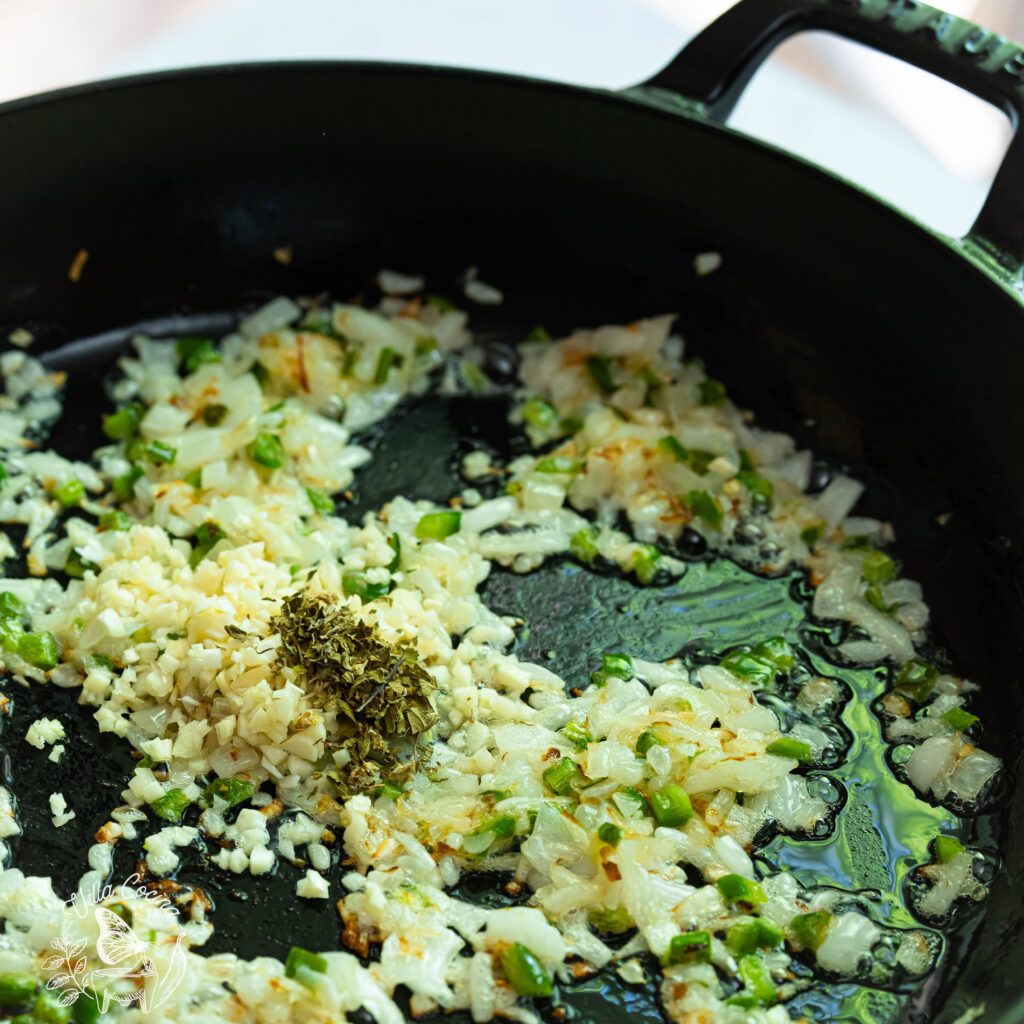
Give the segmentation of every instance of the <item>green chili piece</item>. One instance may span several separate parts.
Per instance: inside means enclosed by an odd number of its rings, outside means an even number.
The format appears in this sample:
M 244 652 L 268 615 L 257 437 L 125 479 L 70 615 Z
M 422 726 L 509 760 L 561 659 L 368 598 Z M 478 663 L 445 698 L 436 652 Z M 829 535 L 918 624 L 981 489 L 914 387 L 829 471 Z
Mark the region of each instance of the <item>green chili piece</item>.
M 422 539 L 429 539 L 442 540 L 459 531 L 461 523 L 461 513 L 457 511 L 445 511 L 433 513 L 427 513 L 420 518 L 414 530 L 416 536 Z
M 824 534 L 826 524 L 822 522 L 805 527 L 800 534 L 801 539 L 808 547 L 813 549 L 821 540 Z
M 652 747 L 657 746 L 666 746 L 666 741 L 654 731 L 650 729 L 645 729 L 640 735 L 636 743 L 635 748 L 636 753 L 641 756 L 645 756 Z
M 748 992 L 763 1006 L 769 1006 L 778 1001 L 778 990 L 770 972 L 761 957 L 755 954 L 751 954 L 741 958 L 738 963 L 738 972 Z
M 248 445 L 247 449 L 250 459 L 262 466 L 272 469 L 280 468 L 286 460 L 286 454 L 279 437 L 270 433 L 262 432 L 257 435 L 255 440 Z
M 664 382 L 662 378 L 653 368 L 650 364 L 646 364 L 637 372 L 637 376 L 646 384 L 649 391 L 655 391 L 662 387 Z M 652 405 L 649 394 L 645 401 L 645 405 Z
M 353 377 L 359 356 L 358 350 L 352 349 L 346 351 L 339 374 L 341 378 L 346 379 Z
M 64 1005 L 60 1002 L 62 997 L 55 991 L 44 988 L 38 994 L 31 1012 L 26 1019 L 34 1024 L 68 1024 L 72 1016 L 71 1007 Z M 22 1024 L 21 1017 L 15 1018 L 15 1024 Z
M 632 787 L 625 787 L 612 795 L 612 801 L 623 816 L 629 818 L 642 817 L 648 813 L 648 802 L 639 791 Z
M 940 835 L 934 840 L 933 849 L 935 861 L 939 863 L 946 863 L 962 853 L 967 852 L 965 846 L 958 840 L 951 836 Z
M 81 553 L 76 549 L 72 548 L 67 557 L 64 567 L 64 571 L 69 577 L 77 579 L 82 579 L 87 571 L 91 571 L 96 572 L 100 570 L 98 565 L 82 557 Z
M 333 499 L 328 495 L 322 491 L 307 486 L 306 491 L 307 496 L 314 511 L 322 515 L 332 515 L 335 511 L 335 507 Z
M 579 766 L 572 758 L 562 757 L 555 763 L 544 770 L 542 776 L 545 783 L 557 794 L 563 796 L 567 795 L 571 792 L 572 784 L 580 774 Z
M 132 500 L 135 496 L 135 484 L 143 475 L 143 468 L 134 464 L 126 473 L 113 479 L 112 486 L 113 491 L 118 500 L 125 502 Z
M 394 553 L 393 558 L 387 563 L 386 567 L 389 572 L 393 573 L 399 570 L 401 563 L 401 542 L 399 534 L 395 533 L 388 537 L 387 543 Z
M 720 405 L 726 400 L 726 390 L 724 384 L 717 380 L 712 378 L 706 378 L 699 382 L 700 405 Z
M 887 603 L 880 586 L 876 584 L 870 584 L 865 591 L 865 599 L 877 610 L 885 614 L 892 615 L 898 610 L 898 603 Z
M 547 343 L 551 341 L 552 337 L 548 331 L 543 326 L 537 325 L 529 332 L 524 340 L 527 343 Z
M 954 707 L 947 711 L 942 716 L 943 720 L 955 730 L 961 732 L 967 729 L 978 721 L 978 716 L 970 713 L 959 707 Z
M 577 751 L 584 751 L 590 743 L 594 742 L 593 737 L 585 727 L 574 721 L 570 721 L 561 729 L 561 733 L 565 738 Z
M 786 737 L 781 737 L 769 743 L 766 749 L 767 753 L 788 758 L 793 758 L 802 763 L 809 763 L 812 759 L 812 751 L 809 743 Z
M 511 815 L 502 815 L 488 821 L 488 829 L 500 838 L 510 838 L 515 834 L 516 824 L 516 818 Z
M 570 553 L 583 563 L 590 564 L 595 560 L 598 554 L 596 542 L 599 535 L 598 529 L 591 527 L 586 527 L 574 533 L 570 539 L 569 546 Z
M 673 936 L 661 961 L 664 966 L 682 964 L 711 963 L 711 936 L 708 931 L 700 930 Z
M 354 595 L 358 596 L 364 601 L 369 601 L 386 595 L 390 590 L 390 582 L 376 583 L 369 583 L 363 574 L 358 572 L 343 573 L 342 584 L 343 593 L 347 596 Z
M 613 847 L 617 847 L 623 836 L 623 829 L 619 826 L 610 822 L 606 822 L 598 827 L 598 838 L 603 842 Z
M 552 995 L 554 991 L 552 978 L 536 955 L 525 946 L 517 942 L 506 948 L 501 955 L 501 964 L 507 979 L 514 990 L 520 995 L 530 997 L 544 997 Z
M 140 462 L 146 459 L 147 442 L 141 437 L 137 436 L 126 442 L 124 454 L 126 459 L 131 462 Z
M 685 462 L 691 458 L 691 452 L 684 446 L 674 436 L 668 435 L 659 439 L 657 443 L 658 448 L 665 454 L 680 462 Z
M 145 406 L 140 403 L 132 403 L 112 413 L 104 416 L 102 422 L 102 429 L 106 436 L 113 440 L 126 440 L 134 436 L 138 433 L 140 423 L 145 411 Z
M 198 490 L 202 488 L 202 467 L 198 467 L 188 472 L 183 478 L 184 483 Z
M 450 301 L 442 296 L 434 294 L 430 294 L 426 296 L 426 303 L 443 313 L 448 312 L 455 311 L 457 307 Z
M 134 518 L 119 510 L 115 509 L 104 512 L 100 515 L 98 521 L 99 527 L 104 530 L 125 531 L 129 530 L 137 522 Z
M 491 380 L 477 364 L 465 359 L 459 363 L 459 371 L 461 379 L 467 389 L 474 393 L 480 393 L 486 391 L 491 384 Z
M 194 546 L 189 559 L 190 567 L 194 570 L 220 540 L 224 539 L 226 535 L 216 523 L 208 521 L 200 525 L 195 534 L 194 541 Z
M 604 653 L 602 657 L 602 665 L 601 670 L 591 673 L 591 680 L 594 685 L 601 686 L 606 685 L 608 678 L 613 677 L 625 679 L 633 678 L 633 671 L 632 662 L 629 656 L 616 653 Z
M 854 535 L 844 540 L 841 546 L 842 550 L 862 551 L 869 552 L 874 549 L 869 535 Z
M 767 638 L 757 643 L 751 650 L 751 655 L 773 664 L 780 672 L 793 668 L 795 661 L 795 656 L 792 646 L 781 636 Z
M 102 997 L 98 996 L 92 988 L 88 987 L 83 990 L 83 994 L 75 1001 L 71 1008 L 72 1014 L 72 1021 L 76 1024 L 101 1024 L 105 1017 L 100 1010 L 100 1001 Z
M 554 423 L 558 418 L 558 413 L 554 406 L 542 399 L 534 397 L 524 403 L 522 411 L 525 422 L 536 429 L 545 429 Z
M 10 593 L 2 593 L 0 597 L 0 646 L 11 652 L 17 652 L 24 632 L 20 619 L 23 609 L 20 600 Z
M 725 900 L 730 903 L 739 902 L 750 904 L 758 904 L 766 902 L 766 896 L 761 886 L 756 882 L 738 874 L 728 874 L 718 879 L 717 884 L 719 891 Z
M 784 932 L 771 922 L 763 918 L 756 918 L 750 921 L 737 923 L 730 928 L 727 934 L 726 943 L 731 952 L 737 957 L 753 953 L 760 948 L 774 948 L 784 941 Z
M 707 473 L 709 465 L 716 457 L 714 453 L 703 450 L 696 449 L 692 449 L 688 460 L 687 461 L 691 469 L 698 475 L 702 476 Z
M 380 350 L 373 378 L 373 383 L 377 385 L 382 385 L 386 383 L 390 369 L 395 363 L 397 353 L 395 349 L 390 347 L 385 347 Z
M 218 426 L 226 417 L 229 411 L 226 405 L 219 403 L 211 403 L 206 406 L 203 411 L 203 420 L 206 425 L 212 427 Z
M 871 551 L 864 559 L 862 563 L 862 575 L 864 579 L 873 584 L 883 584 L 891 580 L 896 574 L 896 566 L 892 559 L 882 551 Z
M 40 632 L 38 633 L 26 633 L 21 636 L 18 642 L 18 654 L 23 660 L 40 669 L 49 670 L 57 666 L 59 658 L 59 649 L 54 635 L 50 632 Z
M 611 360 L 607 355 L 594 354 L 587 357 L 585 364 L 586 370 L 593 381 L 604 394 L 610 394 L 616 390 L 611 371 Z
M 0 1005 L 7 1006 L 25 1005 L 33 999 L 40 984 L 39 979 L 29 973 L 15 972 L 0 973 Z
M 621 934 L 635 927 L 635 922 L 628 910 L 622 906 L 613 908 L 607 907 L 593 907 L 589 909 L 587 915 L 589 923 L 594 926 L 597 930 L 606 934 Z
M 563 473 L 568 474 L 575 474 L 581 472 L 584 465 L 582 461 L 564 456 L 549 456 L 539 460 L 534 468 L 536 472 L 551 474 Z
M 214 805 L 215 800 L 219 800 L 225 809 L 233 807 L 252 796 L 255 788 L 251 781 L 238 778 L 219 778 L 206 785 L 198 801 L 200 807 L 207 808 Z
M 151 463 L 158 465 L 168 465 L 173 464 L 176 458 L 177 449 L 159 440 L 151 440 L 145 446 L 143 450 L 144 457 Z
M 899 671 L 894 681 L 894 687 L 908 694 L 914 699 L 919 702 L 923 701 L 931 691 L 937 681 L 939 673 L 937 669 L 922 659 L 914 657 L 908 660 Z
M 773 495 L 773 484 L 761 475 L 753 471 L 742 470 L 737 473 L 737 478 L 744 487 L 750 492 L 752 505 L 756 508 L 766 508 L 770 505 Z
M 737 995 L 726 998 L 725 1005 L 738 1007 L 744 1009 L 753 1009 L 759 1006 L 759 1002 L 754 996 L 746 995 Z
M 11 652 L 17 652 L 24 633 L 22 625 L 15 617 L 2 617 L 0 621 L 0 646 Z
M 51 494 L 64 508 L 70 508 L 78 505 L 85 495 L 85 487 L 79 479 L 71 479 L 56 487 Z
M 437 340 L 432 336 L 426 335 L 415 338 L 414 347 L 414 356 L 421 357 L 437 350 L 438 346 Z
M 374 789 L 372 794 L 374 799 L 384 796 L 395 802 L 401 797 L 404 791 L 400 784 L 388 781 L 386 781 Z
M 602 670 L 606 676 L 615 676 L 625 679 L 633 678 L 633 666 L 630 656 L 616 653 L 603 653 L 602 658 Z
M 312 972 L 322 974 L 326 973 L 328 965 L 324 958 L 305 949 L 298 947 L 291 947 L 285 965 L 285 976 L 311 987 L 303 978 L 304 972 Z
M 714 529 L 720 529 L 723 521 L 723 511 L 720 502 L 707 490 L 695 490 L 687 493 L 684 500 L 694 514 L 703 519 L 707 525 Z
M 755 471 L 756 467 L 752 454 L 746 449 L 738 449 L 738 454 L 740 470 L 745 471 Z
M 516 819 L 514 815 L 500 815 L 486 819 L 468 834 L 473 835 L 484 835 L 490 832 L 498 838 L 507 839 L 515 835 Z
M 797 944 L 804 948 L 817 950 L 823 942 L 834 918 L 828 911 L 816 911 L 794 917 L 790 923 L 790 929 Z
M 728 655 L 721 660 L 720 665 L 735 675 L 743 679 L 754 683 L 759 686 L 768 686 L 773 683 L 779 670 L 775 664 L 751 653 L 737 651 Z
M 656 821 L 660 826 L 669 827 L 680 827 L 693 817 L 693 809 L 689 796 L 679 785 L 669 784 L 651 795 L 651 807 Z
M 184 813 L 191 804 L 190 800 L 181 789 L 173 788 L 166 792 L 160 797 L 149 804 L 151 810 L 159 817 L 172 822 L 180 821 Z
M 631 567 L 640 583 L 646 585 L 652 584 L 657 575 L 661 556 L 659 551 L 651 545 L 641 545 L 633 554 Z
M 216 349 L 212 338 L 201 336 L 187 335 L 179 338 L 176 344 L 176 351 L 179 358 L 183 361 L 185 371 L 189 374 L 193 373 L 203 365 L 221 362 L 221 355 Z

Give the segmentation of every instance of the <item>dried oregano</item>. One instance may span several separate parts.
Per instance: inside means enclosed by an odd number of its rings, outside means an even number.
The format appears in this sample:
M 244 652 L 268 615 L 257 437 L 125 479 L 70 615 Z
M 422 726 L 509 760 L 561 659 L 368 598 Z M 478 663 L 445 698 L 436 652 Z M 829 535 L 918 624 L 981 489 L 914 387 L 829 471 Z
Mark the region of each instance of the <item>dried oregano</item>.
M 303 684 L 313 703 L 337 715 L 337 729 L 329 738 L 329 747 L 346 750 L 351 758 L 343 768 L 325 773 L 345 796 L 386 779 L 404 779 L 414 771 L 414 761 L 401 762 L 398 754 L 414 749 L 416 741 L 439 720 L 428 698 L 434 683 L 419 661 L 414 647 L 384 641 L 375 627 L 360 620 L 333 595 L 311 594 L 307 590 L 284 599 L 279 614 L 270 621 L 283 640 L 278 656 L 282 663 L 300 670 Z

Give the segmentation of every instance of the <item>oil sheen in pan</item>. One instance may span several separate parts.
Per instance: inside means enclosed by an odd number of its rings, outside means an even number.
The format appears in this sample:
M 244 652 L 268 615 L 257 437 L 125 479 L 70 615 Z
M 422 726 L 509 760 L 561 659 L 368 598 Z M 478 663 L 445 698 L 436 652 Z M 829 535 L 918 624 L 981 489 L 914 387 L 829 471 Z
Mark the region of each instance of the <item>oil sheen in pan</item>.
M 894 779 L 879 722 L 869 707 L 885 686 L 878 671 L 838 669 L 822 657 L 822 629 L 808 621 L 800 573 L 766 580 L 722 559 L 704 560 L 698 550 L 682 578 L 666 586 L 642 587 L 619 575 L 596 573 L 569 561 L 554 561 L 523 577 L 497 568 L 484 587 L 488 605 L 525 621 L 516 648 L 525 659 L 551 663 L 571 683 L 585 681 L 605 650 L 620 649 L 654 661 L 679 655 L 694 663 L 715 658 L 729 648 L 765 635 L 782 634 L 799 650 L 807 669 L 842 681 L 853 695 L 840 717 L 853 742 L 842 764 L 819 772 L 821 793 L 838 807 L 832 828 L 814 839 L 770 838 L 756 856 L 767 870 L 789 869 L 802 883 L 834 885 L 867 898 L 871 914 L 881 922 L 900 927 L 920 926 L 905 906 L 914 866 L 928 859 L 927 844 L 939 830 L 953 831 L 985 855 L 986 868 L 997 859 L 991 814 L 958 821 L 951 812 L 918 799 L 909 786 Z M 8 690 L 13 699 L 0 739 L 6 784 L 12 784 L 25 834 L 12 840 L 13 865 L 52 876 L 59 891 L 71 892 L 84 868 L 82 854 L 132 772 L 126 744 L 111 735 L 97 737 L 90 710 L 71 705 L 74 693 L 50 687 Z M 525 441 L 508 430 L 506 399 L 427 396 L 403 406 L 362 440 L 374 449 L 374 460 L 357 475 L 355 498 L 339 512 L 353 521 L 397 494 L 443 500 L 462 488 L 456 469 L 464 452 L 483 446 L 505 458 L 525 448 Z M 201 951 L 285 957 L 291 945 L 339 949 L 341 925 L 333 906 L 296 902 L 293 873 L 288 866 L 260 880 L 207 868 L 196 850 L 185 851 L 176 878 L 202 888 L 214 903 L 215 934 Z M 890 991 L 849 983 L 819 983 L 787 1003 L 788 1010 L 809 1019 L 890 1024 L 906 1014 L 922 1013 L 945 986 L 922 979 Z M 119 332 L 75 352 L 52 355 L 47 363 L 71 370 L 64 420 L 52 431 L 51 446 L 71 456 L 86 458 L 101 441 L 94 399 L 125 336 Z M 640 987 L 621 981 L 612 965 L 595 976 L 558 990 L 542 1011 L 547 1019 L 592 1022 L 663 1017 L 655 982 Z M 58 713 L 68 724 L 69 755 L 57 766 L 19 740 L 33 719 Z M 982 907 L 954 913 L 937 970 L 949 981 L 981 918 Z M 508 896 L 501 875 L 468 875 L 456 886 L 459 897 L 493 906 L 523 901 L 528 895 Z M 78 817 L 55 834 L 50 822 L 46 796 L 63 790 Z M 117 847 L 114 874 L 133 872 L 144 834 L 134 843 Z M 222 333 L 231 323 L 221 318 L 187 327 Z M 468 1014 L 446 1015 L 453 1024 L 469 1024 Z M 153 333 L 179 333 L 184 327 L 176 323 Z

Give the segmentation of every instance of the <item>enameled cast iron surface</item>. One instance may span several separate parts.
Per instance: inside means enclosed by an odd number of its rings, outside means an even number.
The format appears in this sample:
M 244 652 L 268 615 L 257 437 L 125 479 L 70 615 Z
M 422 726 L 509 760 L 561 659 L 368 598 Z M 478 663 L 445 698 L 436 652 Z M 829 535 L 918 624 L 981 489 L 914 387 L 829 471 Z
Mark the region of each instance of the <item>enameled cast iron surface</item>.
M 908 576 L 922 580 L 941 638 L 962 672 L 984 682 L 980 711 L 1007 766 L 1006 798 L 995 827 L 1005 860 L 948 1001 L 951 968 L 933 983 L 942 1022 L 984 997 L 989 1021 L 1016 1019 L 1011 1008 L 1021 993 L 1024 794 L 1017 785 L 1024 706 L 1019 681 L 1023 663 L 1024 427 L 1024 305 L 942 242 L 864 194 L 798 161 L 714 125 L 617 96 L 481 74 L 404 67 L 304 64 L 214 69 L 110 83 L 10 105 L 0 115 L 0 334 L 27 325 L 38 337 L 55 361 L 73 370 L 67 419 L 91 424 L 99 413 L 98 363 L 143 320 L 172 335 L 183 323 L 228 329 L 233 313 L 275 293 L 351 295 L 381 265 L 450 279 L 472 262 L 508 296 L 493 331 L 543 322 L 552 331 L 674 310 L 690 346 L 764 424 L 781 429 L 877 482 L 868 509 L 894 519 Z M 120 786 L 99 790 L 120 763 L 115 748 L 89 741 L 99 814 Z M 464 405 L 420 426 L 466 437 L 491 413 Z M 724 253 L 724 269 L 699 281 L 691 272 L 692 255 L 708 248 Z M 29 869 L 73 872 L 78 850 L 69 845 Z M 302 938 L 307 911 L 280 906 L 295 942 Z M 70 282 L 67 269 L 80 248 L 90 254 L 80 281 Z M 376 481 L 381 499 L 404 482 L 398 469 Z M 291 265 L 278 265 L 271 252 L 284 244 L 294 248 Z M 240 907 L 238 943 L 250 942 Z

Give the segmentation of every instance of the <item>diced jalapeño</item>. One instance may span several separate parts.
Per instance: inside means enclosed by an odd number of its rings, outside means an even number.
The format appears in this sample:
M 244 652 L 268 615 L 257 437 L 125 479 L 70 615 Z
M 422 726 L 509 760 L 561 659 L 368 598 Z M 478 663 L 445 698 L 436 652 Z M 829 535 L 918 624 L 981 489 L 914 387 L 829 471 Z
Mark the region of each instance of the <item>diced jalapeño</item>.
M 766 902 L 766 896 L 760 884 L 739 874 L 728 874 L 718 879 L 716 884 L 723 898 L 729 903 L 740 902 L 750 904 L 757 904 Z
M 909 695 L 919 702 L 923 701 L 933 689 L 939 674 L 937 669 L 922 659 L 914 657 L 908 660 L 902 667 L 896 676 L 894 683 L 895 688 Z
M 679 935 L 673 936 L 665 953 L 662 957 L 662 965 L 669 966 L 678 964 L 711 963 L 711 936 L 709 932 L 704 930 L 690 932 Z

